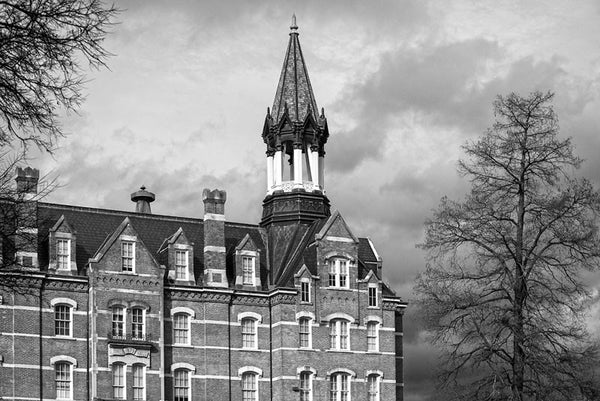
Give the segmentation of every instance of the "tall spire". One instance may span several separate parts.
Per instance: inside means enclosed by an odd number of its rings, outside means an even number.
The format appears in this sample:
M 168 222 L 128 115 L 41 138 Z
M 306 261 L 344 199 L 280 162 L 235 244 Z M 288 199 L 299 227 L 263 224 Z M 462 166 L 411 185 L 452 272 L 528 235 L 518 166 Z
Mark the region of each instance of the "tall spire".
M 271 115 L 277 123 L 284 114 L 286 103 L 288 108 L 288 115 L 293 122 L 304 122 L 309 112 L 316 122 L 319 115 L 316 114 L 318 110 L 299 41 L 298 27 L 296 23 L 296 17 L 294 13 L 290 29 L 290 37 L 273 105 Z

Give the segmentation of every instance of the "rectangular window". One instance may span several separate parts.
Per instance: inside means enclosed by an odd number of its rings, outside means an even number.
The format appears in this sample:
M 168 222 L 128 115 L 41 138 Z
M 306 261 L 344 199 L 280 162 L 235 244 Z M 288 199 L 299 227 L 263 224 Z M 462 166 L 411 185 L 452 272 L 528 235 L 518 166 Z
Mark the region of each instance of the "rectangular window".
M 64 363 L 57 363 L 55 366 L 55 375 L 56 397 L 58 399 L 72 399 L 71 392 L 71 364 L 62 362 Z
M 121 243 L 122 271 L 129 272 L 134 272 L 134 242 L 125 242 L 125 241 Z
M 178 313 L 173 316 L 174 344 L 189 344 L 189 316 L 184 313 Z
M 62 270 L 70 270 L 70 240 L 66 239 L 57 239 L 56 242 L 57 267 L 57 269 Z
M 112 308 L 112 337 L 124 337 L 124 326 L 125 308 L 117 306 Z
M 183 369 L 175 370 L 174 377 L 174 401 L 189 401 L 190 398 L 189 393 L 190 384 L 189 381 L 189 372 Z
M 329 391 L 330 397 L 330 401 L 349 401 L 350 397 L 349 375 L 342 373 L 338 373 L 331 375 L 330 380 Z
M 112 380 L 113 386 L 113 399 L 125 399 L 125 364 L 114 364 L 112 368 L 113 378 L 112 376 L 113 382 Z
M 378 323 L 376 322 L 368 322 L 367 325 L 367 347 L 368 351 L 375 352 L 379 351 L 378 350 Z
M 132 385 L 133 393 L 133 401 L 141 401 L 145 399 L 145 387 L 144 366 L 137 364 L 132 366 L 132 371 L 133 381 Z
M 306 281 L 302 281 L 301 284 L 301 302 L 310 302 L 310 283 Z
M 311 322 L 309 318 L 300 318 L 299 323 L 299 348 L 310 348 L 311 344 L 310 343 L 310 322 Z
M 242 348 L 256 348 L 256 321 L 250 318 L 242 319 Z
M 371 307 L 377 307 L 377 287 L 369 287 L 368 290 L 368 306 Z
M 60 304 L 55 306 L 55 335 L 60 336 L 71 336 L 71 329 L 70 331 L 71 323 L 71 306 L 65 305 Z
M 311 373 L 309 372 L 302 372 L 300 375 L 300 384 L 299 388 L 300 396 L 300 401 L 311 401 L 311 392 L 312 388 L 311 384 Z
M 175 250 L 175 276 L 176 280 L 188 280 L 188 251 L 184 250 Z
M 244 373 L 242 376 L 242 401 L 257 401 L 257 385 L 256 383 L 257 375 L 253 373 Z
M 254 285 L 254 278 L 255 274 L 254 267 L 254 257 L 242 256 L 242 269 L 243 281 L 243 285 Z
M 131 309 L 132 315 L 132 332 L 131 334 L 133 339 L 137 339 L 140 340 L 144 339 L 144 310 L 137 308 Z
M 349 350 L 349 321 L 341 319 L 337 319 L 330 322 L 330 348 L 336 350 Z
M 368 401 L 378 401 L 380 400 L 379 395 L 380 394 L 379 387 L 379 376 L 374 374 L 368 376 Z
M 349 279 L 348 260 L 336 258 L 329 260 L 329 286 L 332 287 L 345 288 L 349 288 Z

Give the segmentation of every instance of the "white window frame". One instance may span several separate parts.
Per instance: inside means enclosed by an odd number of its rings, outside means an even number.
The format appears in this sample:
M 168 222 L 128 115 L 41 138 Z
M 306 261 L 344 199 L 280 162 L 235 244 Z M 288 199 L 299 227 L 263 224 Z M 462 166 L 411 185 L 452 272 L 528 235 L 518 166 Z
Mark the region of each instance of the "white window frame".
M 72 400 L 73 398 L 74 383 L 73 378 L 73 363 L 65 360 L 61 360 L 54 363 L 54 369 L 55 377 L 54 384 L 56 399 L 59 400 Z M 67 366 L 68 380 L 62 380 L 61 383 L 68 383 L 69 388 L 68 391 L 69 392 L 68 397 L 59 397 L 58 379 L 57 375 L 59 366 Z
M 299 389 L 300 401 L 313 401 L 313 380 L 314 372 L 308 370 L 304 370 L 299 373 Z M 303 378 L 304 374 L 307 379 L 303 382 Z M 304 387 L 303 386 L 304 383 L 308 383 L 308 386 Z
M 127 308 L 121 305 L 113 305 L 111 308 L 111 334 L 113 338 L 126 338 L 127 332 Z M 115 310 L 119 309 L 122 313 L 122 320 L 123 321 L 119 322 L 115 320 Z M 115 323 L 120 323 L 121 327 L 122 334 L 117 334 L 115 331 Z
M 127 380 L 126 379 L 126 364 L 121 362 L 117 363 L 113 363 L 111 371 L 112 383 L 112 389 L 113 399 L 125 400 L 127 396 L 126 387 Z M 122 381 L 121 385 L 115 384 L 115 368 L 118 367 L 121 369 L 122 377 Z M 122 397 L 118 397 L 116 393 L 117 388 L 122 391 Z
M 368 307 L 373 308 L 374 308 L 378 307 L 379 303 L 378 290 L 377 285 L 369 285 L 368 290 L 367 297 L 368 295 Z M 373 296 L 372 297 L 372 292 L 374 292 Z
M 381 375 L 377 373 L 369 373 L 366 378 L 367 384 L 367 401 L 380 401 L 381 397 Z M 373 392 L 372 384 L 371 380 L 373 377 L 376 380 L 374 381 L 375 387 L 375 392 Z
M 352 375 L 346 372 L 342 371 L 338 371 L 333 373 L 329 376 L 329 401 L 351 401 L 351 389 Z M 346 379 L 346 386 L 344 389 L 344 379 Z M 342 394 L 345 392 L 346 393 L 346 397 Z
M 177 368 L 173 370 L 173 401 L 192 401 L 191 395 L 192 397 L 191 390 L 192 386 L 191 379 L 191 373 L 192 371 L 186 368 L 182 367 L 183 368 Z M 178 373 L 185 375 L 185 379 L 186 387 L 179 386 L 179 387 L 176 386 L 177 382 L 177 377 Z M 178 398 L 177 393 L 177 389 L 185 389 L 186 393 L 183 398 Z
M 128 273 L 136 273 L 136 260 L 135 256 L 136 252 L 136 242 L 131 240 L 121 240 L 121 271 Z M 125 269 L 126 264 L 125 261 L 130 259 L 131 263 L 131 269 Z M 125 252 L 128 245 L 131 245 L 131 255 L 129 255 L 129 251 Z
M 191 333 L 191 317 L 189 313 L 183 312 L 177 312 L 172 315 L 173 340 L 173 345 L 190 345 Z M 176 327 L 177 323 L 177 319 L 183 317 L 185 322 L 186 327 L 182 328 L 180 327 Z M 178 331 L 181 332 L 185 331 L 185 342 L 178 341 Z
M 255 263 L 256 257 L 247 255 L 241 255 L 242 267 L 242 285 L 256 286 L 256 274 Z M 249 262 L 249 265 L 246 265 L 246 262 Z
M 130 308 L 131 316 L 131 339 L 134 340 L 145 340 L 146 338 L 146 311 L 144 308 L 135 306 L 135 307 Z M 137 311 L 135 310 L 139 310 L 143 313 L 141 313 L 142 319 L 141 323 L 137 322 L 134 322 L 134 311 Z M 141 324 L 142 331 L 141 336 L 141 338 L 133 336 L 136 335 L 134 328 L 134 324 L 138 325 Z
M 185 249 L 174 249 L 174 258 L 175 280 L 182 280 L 187 281 L 189 278 L 189 250 Z M 179 270 L 183 270 L 183 278 L 178 273 Z M 179 260 L 179 255 L 182 255 L 182 259 L 180 259 Z M 178 263 L 182 260 L 184 263 Z
M 136 363 L 132 365 L 132 387 L 133 401 L 142 401 L 146 399 L 146 366 L 143 364 Z M 141 386 L 136 384 L 136 369 L 141 369 Z M 141 389 L 142 394 L 142 398 L 135 398 L 135 391 Z
M 345 319 L 341 318 L 337 318 L 329 321 L 330 331 L 330 349 L 334 350 L 345 351 L 349 351 L 351 347 L 350 346 L 350 326 L 351 322 Z M 346 340 L 346 347 L 343 347 L 343 341 L 344 337 Z M 345 334 L 343 329 L 345 326 Z
M 349 289 L 350 287 L 350 260 L 345 258 L 337 257 L 332 257 L 327 261 L 328 269 L 329 279 L 328 283 L 330 288 Z
M 303 278 L 300 282 L 300 299 L 301 303 L 311 303 L 311 284 L 310 279 Z M 306 293 L 306 298 L 305 296 Z
M 242 318 L 240 324 L 241 324 L 242 346 L 243 349 L 258 349 L 258 320 L 255 318 L 247 316 Z M 252 330 L 250 331 L 247 330 L 246 323 L 252 322 Z
M 73 306 L 63 302 L 54 304 L 54 323 L 55 331 L 54 329 L 55 337 L 72 338 L 73 336 Z M 61 334 L 57 333 L 58 328 L 56 323 L 61 322 L 66 322 L 68 330 L 68 334 Z M 66 308 L 68 312 L 68 317 L 66 320 L 57 318 L 58 308 Z
M 259 401 L 259 387 L 258 382 L 259 374 L 253 371 L 245 371 L 241 376 L 242 397 L 242 401 Z M 251 388 L 246 388 L 246 386 L 249 382 L 251 384 Z M 247 377 L 250 380 L 246 380 Z M 247 393 L 250 392 L 250 394 Z M 247 396 L 250 395 L 250 397 Z
M 312 349 L 312 318 L 308 316 L 302 316 L 298 318 L 298 329 L 299 335 L 298 344 L 299 348 L 304 349 Z M 307 322 L 307 332 L 302 332 L 302 324 L 303 320 Z M 307 345 L 305 346 L 302 345 L 302 338 L 303 334 L 307 336 Z
M 369 320 L 366 325 L 367 341 L 367 352 L 379 352 L 379 330 L 380 322 L 373 320 Z M 369 330 L 370 327 L 374 327 L 374 336 L 370 335 Z M 370 339 L 374 339 L 374 343 L 373 346 Z
M 68 238 L 56 238 L 56 266 L 57 270 L 66 271 L 71 270 L 71 240 Z M 66 244 L 65 249 L 65 253 L 60 252 L 61 248 L 60 244 L 64 244 L 62 243 Z M 66 259 L 64 264 L 60 261 L 64 259 L 62 258 Z

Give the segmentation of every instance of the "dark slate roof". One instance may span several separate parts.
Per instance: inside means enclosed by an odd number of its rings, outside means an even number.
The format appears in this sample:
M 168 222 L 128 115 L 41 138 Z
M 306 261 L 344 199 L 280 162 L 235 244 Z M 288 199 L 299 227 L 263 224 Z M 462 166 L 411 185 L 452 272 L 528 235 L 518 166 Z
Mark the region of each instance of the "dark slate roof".
M 293 26 L 289 41 L 272 109 L 271 114 L 275 121 L 279 122 L 284 113 L 286 106 L 288 110 L 288 115 L 293 122 L 304 122 L 310 112 L 315 122 L 318 121 L 318 110 L 308 73 L 298 38 L 297 27 Z
M 76 233 L 76 261 L 79 270 L 83 269 L 87 262 L 92 257 L 105 241 L 127 217 L 143 242 L 149 250 L 159 261 L 164 259 L 158 255 L 159 249 L 166 238 L 170 237 L 181 227 L 188 239 L 193 243 L 194 255 L 194 266 L 197 281 L 202 277 L 204 237 L 203 220 L 198 219 L 149 214 L 46 203 L 38 203 L 39 240 L 46 246 L 41 246 L 40 261 L 42 265 L 48 263 L 47 242 L 49 230 L 62 215 Z M 264 248 L 259 226 L 246 224 L 225 222 L 226 249 L 231 252 L 247 233 L 259 248 Z M 261 253 L 261 265 L 265 265 L 265 256 Z
M 189 241 L 193 243 L 194 255 L 194 268 L 197 282 L 201 283 L 203 272 L 203 262 L 204 232 L 202 219 L 150 214 L 39 202 L 38 207 L 38 236 L 40 243 L 40 265 L 45 266 L 48 262 L 48 231 L 64 215 L 66 221 L 76 234 L 76 262 L 81 275 L 88 261 L 119 226 L 125 218 L 129 218 L 131 224 L 147 248 L 160 263 L 166 263 L 165 256 L 158 253 L 166 238 L 170 237 L 181 227 Z M 302 226 L 302 230 L 297 230 L 291 238 L 282 261 L 282 267 L 274 278 L 274 285 L 281 287 L 293 286 L 293 278 L 302 266 L 306 265 L 312 274 L 317 274 L 316 249 L 312 245 L 316 235 L 326 223 L 327 219 L 321 219 L 308 226 Z M 257 225 L 229 222 L 225 222 L 225 245 L 228 254 L 227 261 L 228 276 L 231 280 L 233 273 L 233 254 L 236 247 L 243 239 L 248 234 L 257 247 L 262 250 L 260 263 L 262 276 L 261 281 L 267 285 L 267 255 L 262 229 Z M 359 277 L 364 278 L 370 270 L 376 270 L 377 258 L 366 238 L 359 238 Z

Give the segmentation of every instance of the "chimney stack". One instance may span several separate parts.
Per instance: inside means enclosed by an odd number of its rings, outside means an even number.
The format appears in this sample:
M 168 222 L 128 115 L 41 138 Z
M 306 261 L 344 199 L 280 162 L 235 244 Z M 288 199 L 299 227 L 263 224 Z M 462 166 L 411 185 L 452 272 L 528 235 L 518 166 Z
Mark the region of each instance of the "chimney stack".
M 214 190 L 204 189 L 202 195 L 204 206 L 204 282 L 206 286 L 223 287 L 228 287 L 228 282 L 226 272 L 226 255 L 224 226 L 225 222 L 224 207 L 226 199 L 226 192 L 216 189 Z
M 136 212 L 140 213 L 151 214 L 151 210 L 150 203 L 155 200 L 155 194 L 150 192 L 146 191 L 146 187 L 142 185 L 139 190 L 131 194 L 131 200 L 136 203 Z
M 16 176 L 15 180 L 17 185 L 17 193 L 20 195 L 28 195 L 30 198 L 37 194 L 38 190 L 39 174 L 39 170 L 34 168 L 28 167 L 25 168 L 17 167 L 16 172 Z

